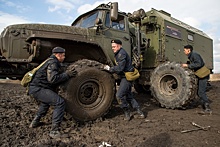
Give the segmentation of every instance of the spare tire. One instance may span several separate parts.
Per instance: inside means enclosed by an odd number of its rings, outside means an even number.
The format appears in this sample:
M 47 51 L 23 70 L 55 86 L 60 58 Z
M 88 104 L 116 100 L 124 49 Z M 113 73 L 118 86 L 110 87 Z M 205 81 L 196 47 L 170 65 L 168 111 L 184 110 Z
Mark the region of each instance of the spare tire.
M 67 113 L 71 114 L 76 120 L 81 121 L 88 121 L 97 119 L 106 114 L 110 107 L 114 98 L 115 90 L 115 83 L 114 79 L 111 74 L 105 71 L 101 70 L 100 71 L 101 67 L 102 64 L 98 62 L 85 59 L 76 62 L 68 67 L 67 70 L 74 68 L 77 70 L 77 76 L 73 78 L 70 79 L 66 84 L 61 86 L 62 88 L 62 92 L 61 92 L 66 101 L 66 109 Z
M 160 104 L 163 107 L 175 109 L 173 108 L 183 108 L 188 104 L 190 103 L 192 99 L 194 99 L 197 93 L 197 79 L 194 74 L 191 70 L 182 68 L 180 64 L 173 62 L 167 62 L 158 66 L 152 73 L 150 81 L 151 83 L 151 93 Z

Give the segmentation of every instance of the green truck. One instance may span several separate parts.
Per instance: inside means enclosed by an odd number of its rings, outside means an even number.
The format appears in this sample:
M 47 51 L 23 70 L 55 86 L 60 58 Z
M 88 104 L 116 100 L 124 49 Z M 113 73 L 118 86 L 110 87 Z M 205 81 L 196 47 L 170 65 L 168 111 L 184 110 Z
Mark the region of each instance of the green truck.
M 67 112 L 80 121 L 87 121 L 96 119 L 106 114 L 111 106 L 115 95 L 117 75 L 113 75 L 102 69 L 103 65 L 114 66 L 114 54 L 111 48 L 111 39 L 121 39 L 123 47 L 131 57 L 134 65 L 139 70 L 141 77 L 134 82 L 134 87 L 137 92 L 142 92 L 150 90 L 152 94 L 162 107 L 175 109 L 184 107 L 188 104 L 195 98 L 197 90 L 197 80 L 193 72 L 187 69 L 180 68 L 180 63 L 187 63 L 187 58 L 183 52 L 183 46 L 187 44 L 193 45 L 195 51 L 201 54 L 205 61 L 206 65 L 212 73 L 213 67 L 213 44 L 212 39 L 203 32 L 174 18 L 167 12 L 160 10 L 152 9 L 147 12 L 142 9 L 129 13 L 118 11 L 118 3 L 101 4 L 94 9 L 79 16 L 70 26 L 46 24 L 18 24 L 7 26 L 0 35 L 0 78 L 21 79 L 25 73 L 38 65 L 43 61 L 50 56 L 52 48 L 60 46 L 66 49 L 66 58 L 63 64 L 64 71 L 74 67 L 78 72 L 77 76 L 60 86 L 60 92 L 66 100 L 67 106 Z

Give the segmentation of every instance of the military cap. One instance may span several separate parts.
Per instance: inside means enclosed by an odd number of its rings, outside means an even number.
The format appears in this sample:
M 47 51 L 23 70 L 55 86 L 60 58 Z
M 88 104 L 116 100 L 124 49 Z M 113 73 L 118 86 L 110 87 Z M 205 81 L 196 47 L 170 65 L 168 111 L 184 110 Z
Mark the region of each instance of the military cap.
M 55 47 L 54 49 L 53 47 L 52 53 L 65 53 L 65 49 L 60 47 Z
M 189 49 L 191 50 L 189 51 L 193 51 L 193 46 L 189 45 L 185 45 L 184 48 Z
M 122 45 L 122 42 L 120 40 L 116 39 L 112 40 L 111 39 L 111 43 L 114 43 Z

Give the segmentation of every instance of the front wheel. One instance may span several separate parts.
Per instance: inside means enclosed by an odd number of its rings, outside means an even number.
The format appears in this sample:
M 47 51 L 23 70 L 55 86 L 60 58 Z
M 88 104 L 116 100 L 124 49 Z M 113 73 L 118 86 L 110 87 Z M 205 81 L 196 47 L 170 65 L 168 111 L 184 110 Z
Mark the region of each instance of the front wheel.
M 74 67 L 77 71 L 78 72 L 76 77 L 75 78 L 71 78 L 65 86 L 66 90 L 64 90 L 64 95 L 66 102 L 66 111 L 70 114 L 76 119 L 80 121 L 87 121 L 94 120 L 104 115 L 109 109 L 111 105 L 114 98 L 115 90 L 115 82 L 111 74 L 105 71 L 100 70 L 99 67 L 101 64 L 95 61 L 88 60 L 84 59 L 76 62 L 69 67 L 69 68 Z
M 189 102 L 190 104 L 191 100 L 195 98 L 197 91 L 197 79 L 191 70 L 186 69 L 182 68 L 180 64 L 173 62 L 168 62 L 158 66 L 152 73 L 151 78 L 151 92 L 152 94 L 161 105 L 163 107 L 175 109 L 173 108 L 180 108 L 185 107 Z

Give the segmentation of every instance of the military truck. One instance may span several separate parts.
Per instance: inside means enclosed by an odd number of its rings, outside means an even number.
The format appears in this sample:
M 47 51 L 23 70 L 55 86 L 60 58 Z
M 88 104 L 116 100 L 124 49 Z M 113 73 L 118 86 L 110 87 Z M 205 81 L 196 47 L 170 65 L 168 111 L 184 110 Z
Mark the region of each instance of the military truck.
M 113 75 L 102 69 L 103 65 L 114 66 L 114 54 L 111 48 L 111 39 L 121 39 L 123 47 L 131 57 L 134 65 L 139 71 L 141 75 L 139 79 L 134 82 L 134 87 L 137 92 L 141 92 L 150 90 L 152 94 L 161 105 L 166 108 L 181 108 L 191 102 L 195 97 L 197 89 L 197 80 L 193 72 L 180 66 L 180 63 L 185 63 L 187 59 L 183 52 L 183 46 L 187 44 L 192 44 L 196 51 L 200 53 L 204 59 L 207 67 L 212 71 L 213 67 L 213 52 L 212 39 L 203 32 L 174 18 L 167 12 L 160 10 L 152 9 L 147 12 L 141 9 L 132 13 L 125 13 L 118 10 L 118 3 L 100 4 L 94 9 L 79 16 L 70 26 L 47 24 L 18 24 L 7 26 L 1 34 L 0 41 L 0 78 L 21 79 L 25 73 L 38 65 L 43 61 L 50 56 L 52 48 L 60 46 L 66 49 L 66 58 L 63 64 L 64 70 L 68 70 L 74 67 L 78 72 L 77 76 L 62 85 L 60 91 L 67 103 L 67 112 L 80 121 L 87 121 L 97 119 L 107 113 L 112 104 L 115 95 L 116 83 L 118 80 L 117 75 Z

